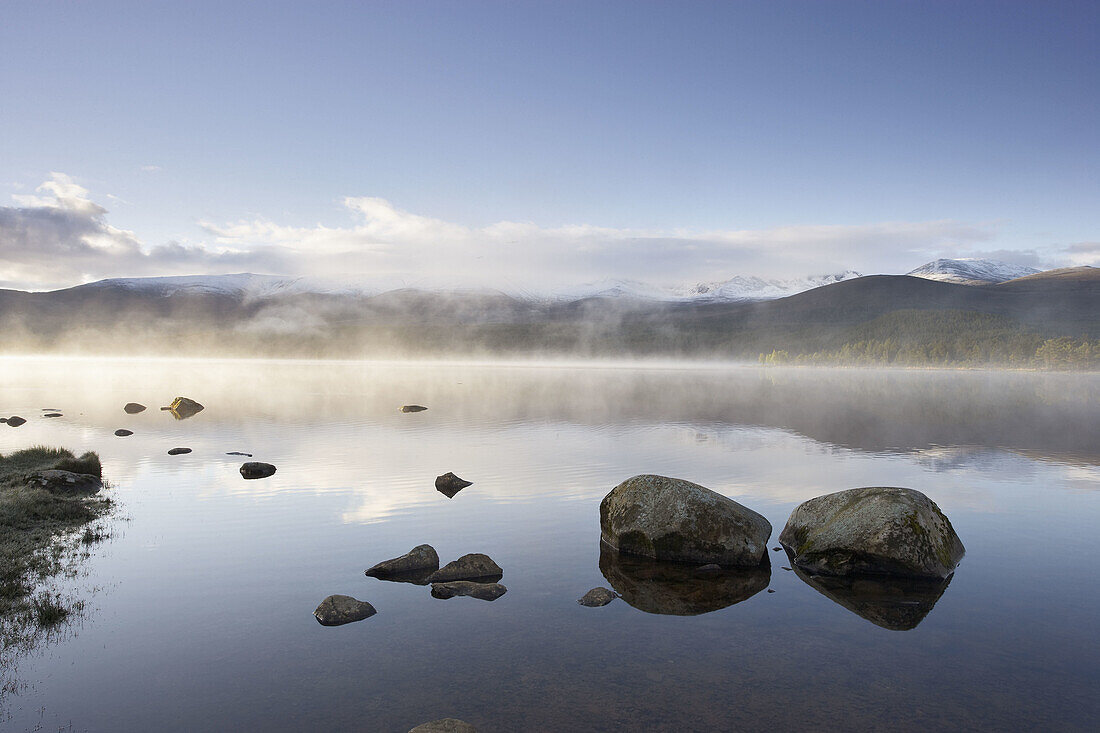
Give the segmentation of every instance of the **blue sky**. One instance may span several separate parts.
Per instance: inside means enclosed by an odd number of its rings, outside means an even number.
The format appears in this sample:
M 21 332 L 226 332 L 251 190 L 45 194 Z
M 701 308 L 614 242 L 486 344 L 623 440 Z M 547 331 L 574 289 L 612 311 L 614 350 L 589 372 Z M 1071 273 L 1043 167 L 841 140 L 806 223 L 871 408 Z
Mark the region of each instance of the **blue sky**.
M 0 286 L 50 287 L 110 276 L 249 270 L 312 275 L 342 275 L 410 285 L 459 278 L 471 284 L 580 281 L 619 276 L 656 281 L 719 280 L 738 274 L 793 276 L 837 271 L 904 272 L 935 256 L 992 256 L 1044 266 L 1100 263 L 1100 2 L 873 2 L 573 3 L 555 2 L 215 3 L 4 3 L 0 32 Z

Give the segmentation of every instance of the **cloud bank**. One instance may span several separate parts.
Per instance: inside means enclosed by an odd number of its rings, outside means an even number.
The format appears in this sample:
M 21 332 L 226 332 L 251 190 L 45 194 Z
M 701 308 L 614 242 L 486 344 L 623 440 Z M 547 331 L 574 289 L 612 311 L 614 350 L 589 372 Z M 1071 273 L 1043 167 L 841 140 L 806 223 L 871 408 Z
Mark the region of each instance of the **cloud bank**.
M 607 278 L 627 278 L 667 285 L 722 280 L 738 275 L 785 277 L 825 274 L 853 269 L 868 273 L 902 273 L 935 257 L 991 256 L 996 226 L 952 221 L 890 222 L 850 225 L 799 225 L 750 230 L 647 230 L 578 225 L 547 227 L 528 222 L 503 221 L 479 228 L 403 211 L 381 197 L 347 197 L 342 201 L 350 222 L 342 226 L 291 227 L 260 218 L 224 223 L 198 222 L 205 241 L 187 246 L 172 242 L 149 246 L 133 233 L 108 224 L 107 209 L 90 199 L 89 192 L 64 173 L 55 173 L 33 193 L 13 195 L 14 206 L 0 207 L 0 286 L 33 289 L 64 287 L 102 278 L 191 274 L 220 274 L 245 271 L 346 280 L 373 287 L 489 287 L 535 291 Z M 1094 264 L 1100 257 L 1096 243 L 1081 243 L 1063 250 L 1064 264 Z M 1033 264 L 1043 259 L 1036 252 L 996 251 L 998 258 Z

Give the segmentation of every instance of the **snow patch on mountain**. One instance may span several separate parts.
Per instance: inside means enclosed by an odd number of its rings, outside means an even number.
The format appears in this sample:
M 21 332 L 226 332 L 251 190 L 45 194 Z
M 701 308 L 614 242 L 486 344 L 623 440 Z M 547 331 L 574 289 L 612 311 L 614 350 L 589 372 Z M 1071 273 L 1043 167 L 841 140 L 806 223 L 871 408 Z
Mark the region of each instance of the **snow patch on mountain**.
M 965 284 L 994 284 L 1038 273 L 1039 269 L 992 260 L 975 258 L 963 258 L 959 259 L 939 259 L 921 266 L 906 274 L 937 281 Z
M 98 281 L 82 286 L 92 288 L 109 288 L 157 294 L 166 297 L 182 294 L 205 294 L 224 295 L 242 299 L 260 299 L 300 293 L 362 295 L 370 294 L 360 289 L 339 284 L 302 278 L 244 273 L 233 274 L 132 278 L 112 278 Z

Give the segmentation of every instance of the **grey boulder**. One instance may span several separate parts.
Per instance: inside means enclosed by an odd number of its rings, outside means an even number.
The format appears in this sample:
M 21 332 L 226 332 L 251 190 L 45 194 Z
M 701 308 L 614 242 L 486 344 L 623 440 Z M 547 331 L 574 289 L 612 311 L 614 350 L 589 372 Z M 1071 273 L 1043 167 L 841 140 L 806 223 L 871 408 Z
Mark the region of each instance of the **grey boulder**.
M 600 505 L 601 540 L 619 552 L 666 561 L 699 564 L 715 563 L 724 566 L 755 566 L 761 564 L 772 528 L 763 516 L 720 494 L 686 480 L 653 475 L 639 475 L 624 481 L 605 496 Z
M 507 592 L 507 588 L 499 583 L 480 583 L 468 581 L 452 581 L 450 582 L 437 582 L 432 584 L 431 595 L 436 598 L 443 599 L 448 599 L 458 596 L 466 596 L 492 602 Z
M 243 478 L 248 479 L 259 479 L 268 477 L 274 474 L 277 470 L 275 466 L 271 464 L 260 462 L 245 462 L 240 468 L 240 472 Z
M 136 414 L 142 412 L 147 409 L 145 405 L 139 403 L 131 402 L 122 407 L 127 414 Z
M 412 413 L 424 411 L 429 408 L 419 405 L 403 405 L 400 411 L 403 413 Z
M 597 587 L 590 590 L 581 598 L 577 601 L 580 605 L 588 607 L 601 607 L 607 605 L 618 597 L 618 594 L 604 587 Z
M 18 427 L 26 423 L 26 419 L 19 416 L 11 416 L 6 419 L 6 423 L 11 427 Z
M 478 733 L 476 728 L 472 725 L 464 721 L 452 718 L 446 718 L 425 723 L 417 726 L 407 733 Z
M 368 602 L 358 600 L 352 597 L 344 595 L 331 595 L 323 600 L 315 610 L 314 615 L 320 624 L 327 626 L 336 626 L 354 622 L 373 616 L 376 612 L 375 608 Z
M 813 575 L 882 574 L 943 579 L 952 573 L 966 551 L 950 522 L 934 502 L 921 492 L 910 489 L 890 487 L 868 487 L 842 491 L 808 500 L 794 509 L 779 539 L 796 566 Z
M 471 553 L 465 555 L 441 568 L 430 575 L 428 580 L 433 583 L 461 580 L 489 579 L 493 581 L 501 579 L 503 573 L 502 568 L 486 555 L 479 553 Z
M 411 582 L 427 582 L 427 578 L 439 568 L 439 560 L 437 552 L 431 545 L 423 544 L 414 548 L 404 555 L 378 563 L 369 569 L 365 571 L 365 575 L 384 579 L 407 580 Z
M 88 494 L 98 492 L 102 487 L 101 479 L 91 474 L 84 474 L 61 470 L 44 470 L 29 474 L 25 478 L 26 483 L 30 486 L 43 489 L 55 494 Z
M 122 437 L 127 437 L 133 435 L 133 431 L 126 429 L 117 429 L 114 433 L 115 436 Z
M 186 447 L 178 447 L 167 450 L 168 455 L 182 455 L 191 453 L 193 449 Z

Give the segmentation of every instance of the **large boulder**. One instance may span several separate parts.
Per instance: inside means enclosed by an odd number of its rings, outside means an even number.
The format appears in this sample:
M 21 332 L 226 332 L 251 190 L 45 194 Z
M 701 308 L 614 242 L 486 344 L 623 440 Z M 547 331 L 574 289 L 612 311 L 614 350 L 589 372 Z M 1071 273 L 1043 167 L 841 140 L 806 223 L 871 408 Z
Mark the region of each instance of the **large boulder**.
M 315 610 L 314 615 L 321 625 L 332 626 L 347 624 L 373 616 L 376 612 L 375 608 L 368 602 L 358 600 L 352 597 L 344 595 L 331 595 L 323 600 Z
M 502 578 L 503 569 L 488 556 L 480 553 L 471 553 L 465 555 L 441 568 L 430 575 L 429 581 L 433 583 L 462 580 L 481 580 L 487 582 L 494 582 Z
M 431 545 L 424 544 L 416 547 L 404 555 L 378 563 L 364 572 L 368 576 L 388 580 L 395 580 L 417 584 L 426 584 L 429 576 L 439 568 L 439 558 L 437 552 Z
M 472 725 L 464 721 L 452 718 L 445 718 L 418 725 L 407 733 L 478 733 L 477 729 Z
M 755 566 L 760 564 L 765 555 L 772 527 L 763 516 L 718 493 L 685 480 L 653 475 L 639 475 L 624 481 L 605 496 L 600 506 L 601 540 L 616 551 L 659 560 L 697 564 L 714 563 L 724 566 Z
M 795 508 L 778 538 L 794 564 L 813 575 L 887 574 L 912 577 L 943 578 L 951 575 L 966 551 L 950 522 L 933 501 L 917 490 L 891 487 L 868 487 L 847 490 L 811 499 Z

